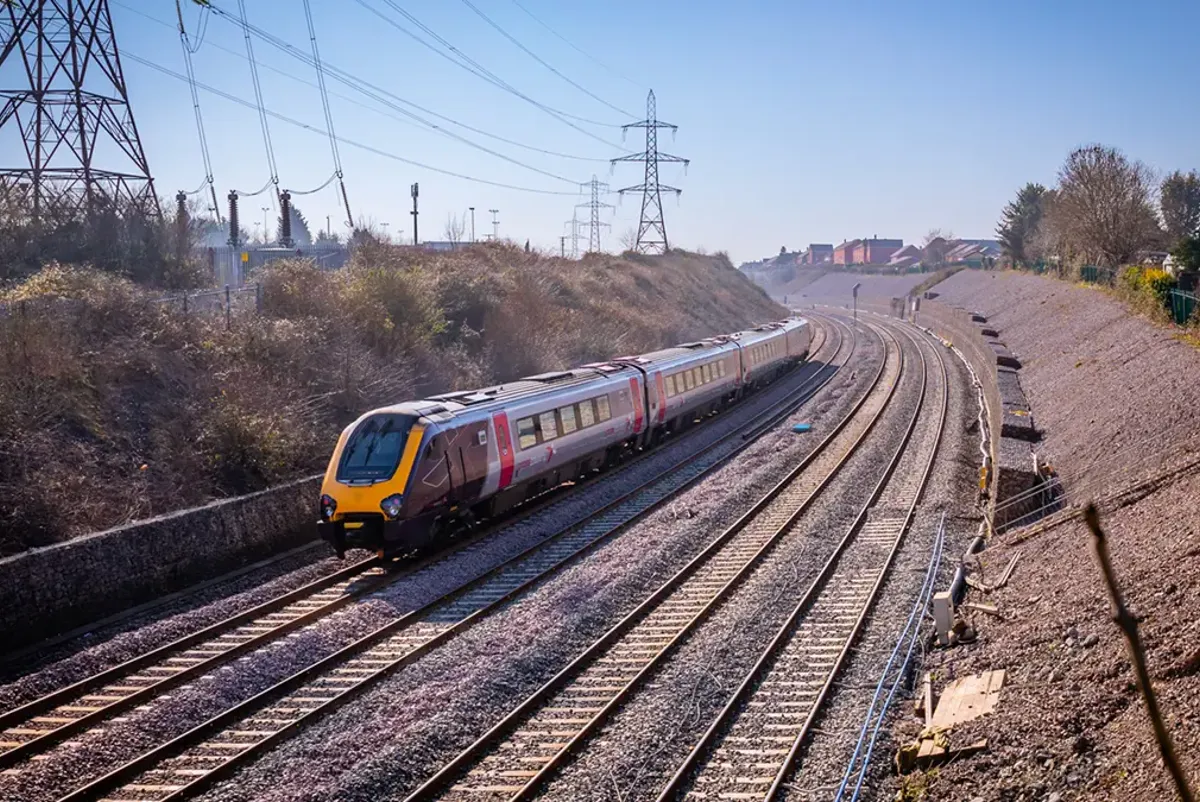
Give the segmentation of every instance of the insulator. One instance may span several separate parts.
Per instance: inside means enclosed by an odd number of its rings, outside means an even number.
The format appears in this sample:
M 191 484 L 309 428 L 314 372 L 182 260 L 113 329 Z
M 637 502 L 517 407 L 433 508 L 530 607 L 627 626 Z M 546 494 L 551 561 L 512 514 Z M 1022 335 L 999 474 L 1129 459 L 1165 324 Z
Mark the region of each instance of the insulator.
M 229 208 L 229 244 L 235 248 L 239 246 L 239 229 L 240 231 L 238 212 L 238 196 L 237 192 L 231 190 L 228 196 Z
M 281 218 L 280 223 L 280 244 L 286 247 L 291 247 L 293 244 L 291 229 L 291 213 L 290 192 L 285 190 L 281 193 L 279 198 L 280 202 Z

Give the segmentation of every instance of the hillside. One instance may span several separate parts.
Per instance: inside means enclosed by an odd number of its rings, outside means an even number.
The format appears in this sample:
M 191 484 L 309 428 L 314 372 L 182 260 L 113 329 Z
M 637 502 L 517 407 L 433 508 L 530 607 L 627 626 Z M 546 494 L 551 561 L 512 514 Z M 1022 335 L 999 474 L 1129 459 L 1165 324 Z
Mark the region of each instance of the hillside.
M 158 303 L 155 296 L 129 281 L 84 268 L 51 266 L 0 296 L 0 430 L 0 555 L 249 491 L 321 470 L 342 425 L 372 406 L 438 392 L 473 387 L 738 329 L 786 314 L 724 258 L 677 253 L 664 257 L 591 256 L 574 263 L 502 245 L 479 246 L 445 255 L 375 244 L 359 248 L 347 268 L 327 273 L 304 261 L 279 262 L 262 272 L 263 312 L 235 311 L 228 331 L 223 313 Z

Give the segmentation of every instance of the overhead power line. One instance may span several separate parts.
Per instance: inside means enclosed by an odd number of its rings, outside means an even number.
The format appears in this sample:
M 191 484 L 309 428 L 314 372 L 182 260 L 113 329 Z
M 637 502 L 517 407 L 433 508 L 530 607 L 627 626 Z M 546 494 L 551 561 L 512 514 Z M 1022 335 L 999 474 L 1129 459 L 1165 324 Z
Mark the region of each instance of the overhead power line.
M 393 0 L 381 0 L 389 7 L 404 17 L 456 56 L 457 59 L 433 46 L 395 21 L 383 14 L 363 0 L 355 0 L 362 6 L 441 57 L 538 108 L 584 134 L 611 147 L 617 146 L 570 122 L 567 118 L 594 125 L 611 128 L 619 127 L 619 125 L 585 118 L 570 114 L 546 105 L 521 92 L 466 54 L 427 26 Z
M 199 30 L 195 46 L 190 40 L 185 27 L 180 0 L 176 0 L 176 7 L 178 22 L 178 30 L 182 46 L 199 141 L 205 173 L 205 181 L 210 193 L 212 206 L 211 210 L 216 216 L 218 223 L 223 222 L 215 188 L 215 180 L 197 89 L 195 83 L 195 74 L 192 56 L 199 48 L 207 28 L 208 15 L 202 15 L 198 26 Z M 203 190 L 203 185 L 192 194 L 196 194 Z
M 536 15 L 518 0 L 511 0 L 515 5 L 536 22 L 573 49 L 609 72 L 635 86 L 642 89 L 643 85 L 635 81 L 576 45 Z
M 469 0 L 462 0 L 463 3 L 488 24 L 516 46 L 544 67 L 578 90 L 600 103 L 629 119 L 633 115 L 613 105 L 565 75 L 528 48 L 489 17 Z
M 270 183 L 274 184 L 278 195 L 279 178 L 267 116 L 264 110 L 264 103 L 257 68 L 257 64 L 253 51 L 252 38 L 250 34 L 250 29 L 245 10 L 245 0 L 238 0 L 248 60 L 250 67 L 255 97 L 270 173 Z
M 312 55 L 318 78 L 319 87 L 334 165 L 335 175 L 338 181 L 348 226 L 353 228 L 354 223 L 345 186 L 343 169 L 338 150 L 334 124 L 325 83 L 325 72 L 321 63 L 311 9 L 310 0 L 303 0 L 305 13 L 312 51 Z
M 373 95 L 364 91 L 364 87 L 385 95 L 404 105 L 468 131 L 525 150 L 568 160 L 607 163 L 609 159 L 584 156 L 547 149 L 510 139 L 473 126 L 408 100 L 372 83 L 323 61 L 323 68 L 325 72 L 357 92 L 368 97 Z M 348 95 L 330 91 L 330 95 L 399 122 L 416 127 L 429 127 L 427 123 L 416 123 L 410 118 L 389 110 L 391 105 L 384 108 L 364 102 Z M 264 63 L 257 66 L 312 88 L 321 89 L 318 84 L 300 77 L 292 72 Z M 117 0 L 111 0 L 113 4 L 164 27 L 175 28 L 172 24 Z M 291 45 L 280 40 L 279 44 L 267 41 L 291 57 L 310 63 L 302 54 Z M 209 47 L 245 60 L 245 54 L 213 42 Z M 442 131 L 438 126 L 432 126 L 436 130 Z
M 336 138 L 338 142 L 379 156 L 448 176 L 486 185 L 534 194 L 577 197 L 577 191 L 563 191 L 539 189 L 490 180 L 441 168 L 422 162 L 406 158 L 382 149 L 338 135 Z M 330 132 L 264 107 L 265 114 L 281 121 L 321 136 L 328 136 Z M 169 76 L 187 82 L 186 76 L 148 59 L 126 52 L 125 57 L 130 60 Z M 257 109 L 256 103 L 200 82 L 196 83 L 199 88 L 249 109 Z

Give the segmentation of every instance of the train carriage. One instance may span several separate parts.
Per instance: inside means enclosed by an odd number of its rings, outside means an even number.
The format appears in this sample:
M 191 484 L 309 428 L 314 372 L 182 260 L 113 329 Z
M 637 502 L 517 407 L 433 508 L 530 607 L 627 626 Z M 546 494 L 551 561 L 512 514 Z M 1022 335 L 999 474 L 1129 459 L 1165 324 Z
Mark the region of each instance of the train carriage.
M 656 439 L 687 427 L 697 419 L 717 411 L 737 399 L 741 385 L 739 370 L 740 360 L 737 346 L 723 336 L 681 345 L 633 357 L 623 357 L 613 361 L 635 367 L 644 373 L 648 394 L 647 406 L 650 410 L 652 425 L 648 440 Z
M 495 515 L 562 482 L 583 477 L 635 447 L 646 428 L 644 375 L 632 366 L 602 365 L 536 376 L 481 390 L 452 393 L 372 411 L 355 422 L 342 433 L 323 480 L 319 532 L 341 555 L 348 544 L 391 553 L 425 544 L 450 522 Z

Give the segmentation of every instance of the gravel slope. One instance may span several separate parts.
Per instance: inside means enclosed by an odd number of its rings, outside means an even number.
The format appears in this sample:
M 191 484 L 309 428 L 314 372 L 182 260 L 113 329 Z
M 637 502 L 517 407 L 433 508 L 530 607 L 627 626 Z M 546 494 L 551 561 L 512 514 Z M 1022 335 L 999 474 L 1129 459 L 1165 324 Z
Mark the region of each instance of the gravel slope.
M 998 605 L 1004 618 L 976 617 L 981 637 L 974 645 L 930 653 L 927 665 L 947 679 L 988 669 L 1007 669 L 1008 678 L 997 712 L 954 733 L 956 744 L 987 736 L 991 744 L 987 753 L 940 769 L 926 777 L 929 800 L 1115 800 L 1145 802 L 1175 798 L 1157 755 L 1120 635 L 1110 620 L 1107 599 L 1081 523 L 1060 526 L 1017 545 L 1018 532 L 1001 537 L 983 556 L 984 578 L 995 578 L 1015 553 L 1022 556 L 1009 585 L 983 599 Z M 1128 313 L 1120 303 L 1099 291 L 1023 274 L 963 271 L 937 286 L 943 300 L 983 312 L 1022 361 L 1021 380 L 1046 439 L 1038 448 L 1052 459 L 1071 489 L 1090 477 L 1110 477 L 1109 485 L 1126 480 L 1112 468 L 1147 452 L 1160 461 L 1166 444 L 1190 437 L 1200 405 L 1200 354 L 1168 332 Z M 1105 516 L 1115 568 L 1129 604 L 1139 616 L 1152 676 L 1178 751 L 1192 779 L 1200 777 L 1200 584 L 1200 522 L 1195 514 L 1200 478 L 1192 474 Z M 917 725 L 906 718 L 898 729 L 911 736 Z

